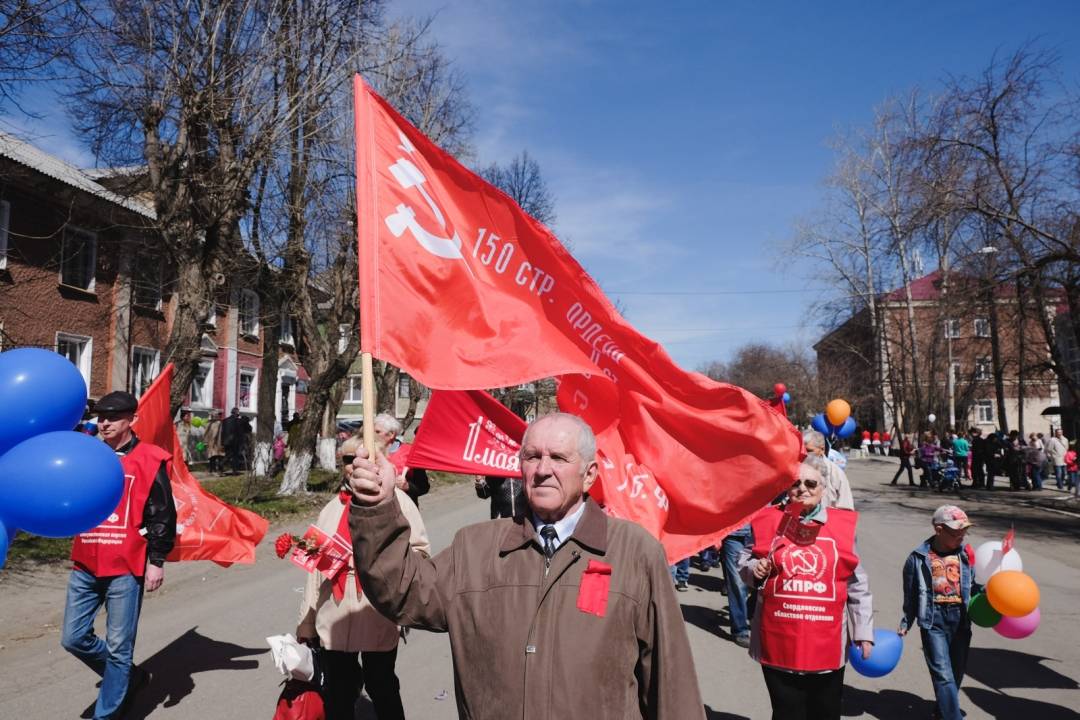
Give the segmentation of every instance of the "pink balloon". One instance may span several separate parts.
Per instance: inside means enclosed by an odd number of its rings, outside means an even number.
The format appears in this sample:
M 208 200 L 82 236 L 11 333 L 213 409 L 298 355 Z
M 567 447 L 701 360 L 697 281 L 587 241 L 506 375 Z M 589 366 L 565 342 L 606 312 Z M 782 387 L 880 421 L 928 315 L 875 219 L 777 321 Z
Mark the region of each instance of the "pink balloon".
M 1025 616 L 1015 617 L 1003 616 L 1000 622 L 993 627 L 996 632 L 1004 637 L 1011 639 L 1020 639 L 1025 638 L 1033 634 L 1040 624 L 1040 612 L 1038 608 Z

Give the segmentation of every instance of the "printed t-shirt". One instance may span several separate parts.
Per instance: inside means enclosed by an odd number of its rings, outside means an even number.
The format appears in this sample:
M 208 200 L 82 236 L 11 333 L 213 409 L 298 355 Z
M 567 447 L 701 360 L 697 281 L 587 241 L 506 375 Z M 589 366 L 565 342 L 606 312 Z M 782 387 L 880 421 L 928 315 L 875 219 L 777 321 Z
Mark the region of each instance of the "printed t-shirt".
M 932 550 L 929 552 L 934 600 L 935 604 L 947 604 L 962 603 L 961 586 L 961 568 L 959 550 L 941 556 Z

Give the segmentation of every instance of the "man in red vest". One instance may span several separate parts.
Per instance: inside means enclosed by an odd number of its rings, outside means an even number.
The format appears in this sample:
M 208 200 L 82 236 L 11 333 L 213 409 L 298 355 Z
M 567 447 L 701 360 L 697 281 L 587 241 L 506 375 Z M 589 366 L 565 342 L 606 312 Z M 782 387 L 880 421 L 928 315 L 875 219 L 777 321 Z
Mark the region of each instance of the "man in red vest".
M 141 443 L 131 429 L 138 403 L 133 395 L 120 391 L 108 393 L 96 405 L 100 437 L 119 455 L 126 479 L 122 496 L 114 512 L 97 527 L 75 537 L 72 549 L 73 566 L 68 585 L 61 645 L 102 677 L 101 687 L 92 718 L 120 718 L 137 690 L 149 681 L 149 673 L 132 665 L 134 644 L 144 589 L 153 592 L 163 584 L 163 563 L 175 543 L 176 513 L 167 468 L 172 454 L 150 443 Z M 106 638 L 94 634 L 93 622 L 103 604 L 107 613 Z

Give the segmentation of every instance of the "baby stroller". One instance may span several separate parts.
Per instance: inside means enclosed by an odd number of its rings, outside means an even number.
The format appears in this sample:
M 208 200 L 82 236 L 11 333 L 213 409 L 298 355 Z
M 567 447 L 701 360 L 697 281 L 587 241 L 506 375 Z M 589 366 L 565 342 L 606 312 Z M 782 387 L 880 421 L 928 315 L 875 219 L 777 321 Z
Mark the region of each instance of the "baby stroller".
M 944 457 L 944 463 L 939 466 L 937 488 L 938 492 L 951 492 L 959 489 L 960 468 L 956 466 L 951 456 Z

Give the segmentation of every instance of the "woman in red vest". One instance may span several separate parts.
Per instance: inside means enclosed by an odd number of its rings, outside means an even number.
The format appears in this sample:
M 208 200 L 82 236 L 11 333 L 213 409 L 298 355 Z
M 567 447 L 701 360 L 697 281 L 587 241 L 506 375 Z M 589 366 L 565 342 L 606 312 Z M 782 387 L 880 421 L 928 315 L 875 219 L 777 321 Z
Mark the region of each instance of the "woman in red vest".
M 740 572 L 746 581 L 758 586 L 758 599 L 751 631 L 750 653 L 762 666 L 773 709 L 773 720 L 839 720 L 841 709 L 841 697 L 850 622 L 851 634 L 865 659 L 870 655 L 873 640 L 872 601 L 867 576 L 861 565 L 855 547 L 856 511 L 827 507 L 821 502 L 824 485 L 820 458 L 811 455 L 800 467 L 798 478 L 789 490 L 786 506 L 771 506 L 758 513 L 751 522 L 753 540 L 740 558 Z

